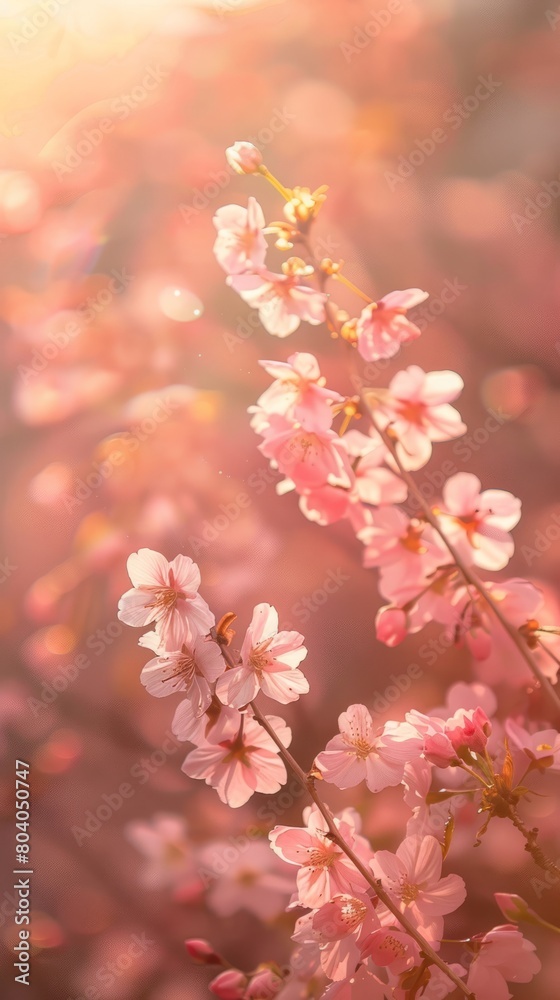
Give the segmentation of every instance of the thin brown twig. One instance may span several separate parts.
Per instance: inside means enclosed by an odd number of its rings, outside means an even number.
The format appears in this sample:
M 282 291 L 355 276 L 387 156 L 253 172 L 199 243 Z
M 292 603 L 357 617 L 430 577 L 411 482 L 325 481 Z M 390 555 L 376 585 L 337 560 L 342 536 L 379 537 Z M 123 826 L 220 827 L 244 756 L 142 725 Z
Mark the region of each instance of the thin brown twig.
M 560 712 L 560 698 L 553 686 L 533 658 L 521 634 L 508 620 L 483 584 L 472 570 L 465 565 L 459 553 L 453 544 L 447 537 L 437 518 L 417 487 L 413 478 L 402 464 L 393 440 L 385 429 L 381 428 L 375 418 L 375 414 L 365 398 L 363 388 L 360 395 L 370 415 L 373 424 L 389 450 L 399 470 L 399 473 L 407 485 L 411 493 L 420 505 L 426 520 L 440 536 L 454 561 L 467 583 L 474 588 L 483 599 L 514 642 L 533 675 L 554 704 L 558 712 Z

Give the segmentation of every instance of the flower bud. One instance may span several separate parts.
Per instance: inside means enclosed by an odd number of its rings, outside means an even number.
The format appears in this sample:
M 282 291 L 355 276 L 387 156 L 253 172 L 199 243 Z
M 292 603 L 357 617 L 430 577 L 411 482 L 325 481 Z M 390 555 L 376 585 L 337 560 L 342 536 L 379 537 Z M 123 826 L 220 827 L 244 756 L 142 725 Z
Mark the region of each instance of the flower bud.
M 424 755 L 428 761 L 438 767 L 445 768 L 451 765 L 452 762 L 457 762 L 457 754 L 449 738 L 445 734 L 437 733 L 426 738 L 424 745 Z
M 407 634 L 406 623 L 406 613 L 399 608 L 391 606 L 384 606 L 378 610 L 376 618 L 376 638 L 390 647 L 398 645 L 405 639 Z
M 465 712 L 459 712 L 446 724 L 446 733 L 456 751 L 466 748 L 472 752 L 480 754 L 485 750 L 491 730 L 491 723 L 481 707 Z M 457 725 L 452 724 L 457 721 Z
M 236 141 L 233 145 L 227 148 L 225 152 L 226 158 L 231 167 L 239 174 L 250 174 L 258 171 L 263 162 L 262 155 L 256 146 L 249 142 L 245 141 Z
M 523 920 L 528 920 L 533 914 L 533 912 L 523 898 L 518 895 L 509 893 L 494 893 L 494 897 L 497 904 L 506 919 L 512 923 L 517 923 Z
M 283 984 L 283 980 L 269 968 L 266 967 L 261 969 L 252 977 L 244 995 L 247 1000 L 270 1000 L 277 995 Z
M 235 969 L 227 969 L 212 980 L 209 985 L 209 990 L 221 1000 L 244 1000 L 246 995 L 246 991 L 248 980 L 245 974 L 239 970 Z
M 222 961 L 221 957 L 215 952 L 210 943 L 203 939 L 187 939 L 185 942 L 186 949 L 191 959 L 198 964 L 221 965 Z

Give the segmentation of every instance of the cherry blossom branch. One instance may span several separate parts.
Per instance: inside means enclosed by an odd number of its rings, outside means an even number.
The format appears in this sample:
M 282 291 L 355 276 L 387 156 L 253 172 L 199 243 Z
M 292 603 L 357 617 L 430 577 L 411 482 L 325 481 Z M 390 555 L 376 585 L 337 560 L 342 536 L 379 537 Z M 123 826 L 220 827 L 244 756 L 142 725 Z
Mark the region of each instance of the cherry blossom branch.
M 448 550 L 452 558 L 468 584 L 475 588 L 514 642 L 533 675 L 547 694 L 560 714 L 560 697 L 548 679 L 534 660 L 523 638 L 517 629 L 510 623 L 485 587 L 475 574 L 463 561 L 461 556 L 456 548 L 446 535 L 435 515 L 410 474 L 404 467 L 400 459 L 393 438 L 376 422 L 374 410 L 369 406 L 362 389 L 361 397 L 369 413 L 373 424 L 389 450 L 398 468 L 399 473 L 420 506 L 427 521 L 438 534 Z
M 555 877 L 560 879 L 560 869 L 555 863 L 548 859 L 536 842 L 538 830 L 528 830 L 514 809 L 509 817 L 514 825 L 524 837 L 526 841 L 525 849 L 531 856 L 538 867 L 553 874 Z
M 415 940 L 430 963 L 436 965 L 454 984 L 468 1000 L 476 1000 L 475 995 L 470 992 L 465 984 L 439 956 L 398 907 L 373 874 L 345 841 L 336 826 L 329 808 L 323 801 L 317 790 L 313 776 L 305 773 L 271 726 L 254 701 L 249 703 L 256 720 L 266 732 L 278 748 L 280 756 L 302 787 L 309 795 L 326 821 L 329 839 L 345 854 L 404 930 Z M 237 666 L 231 654 L 224 644 L 217 639 L 224 661 L 233 669 Z

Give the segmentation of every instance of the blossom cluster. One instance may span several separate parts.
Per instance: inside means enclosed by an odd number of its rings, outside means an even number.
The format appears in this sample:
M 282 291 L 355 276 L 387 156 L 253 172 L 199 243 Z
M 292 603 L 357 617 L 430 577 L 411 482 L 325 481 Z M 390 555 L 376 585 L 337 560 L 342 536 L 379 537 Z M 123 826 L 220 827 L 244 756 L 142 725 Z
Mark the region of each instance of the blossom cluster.
M 297 351 L 284 362 L 263 360 L 259 362 L 273 381 L 250 409 L 251 425 L 261 439 L 259 450 L 282 477 L 276 486 L 279 494 L 296 491 L 303 516 L 323 526 L 346 520 L 363 546 L 363 566 L 378 569 L 380 594 L 385 602 L 376 615 L 377 638 L 391 647 L 434 621 L 443 627 L 444 639 L 466 645 L 477 662 L 492 657 L 502 628 L 489 608 L 491 601 L 531 647 L 541 673 L 555 683 L 558 670 L 558 628 L 542 624 L 543 594 L 532 581 L 514 577 L 500 582 L 491 579 L 474 586 L 465 573 L 504 571 L 514 552 L 512 532 L 521 516 L 521 500 L 503 489 L 486 489 L 472 472 L 456 472 L 444 482 L 439 500 L 413 517 L 406 510 L 410 475 L 430 461 L 434 444 L 457 439 L 468 430 L 455 405 L 464 385 L 459 373 L 448 370 L 427 372 L 415 364 L 396 372 L 386 389 L 363 389 L 361 399 L 328 387 L 315 355 Z M 226 152 L 230 162 L 239 172 L 265 175 L 285 197 L 284 221 L 266 226 L 262 209 L 252 197 L 246 209 L 233 205 L 219 209 L 214 219 L 218 235 L 213 249 L 231 287 L 257 309 L 265 330 L 282 338 L 297 329 L 301 319 L 315 324 L 326 320 L 332 335 L 341 338 L 369 362 L 393 357 L 403 344 L 421 335 L 407 312 L 428 297 L 419 288 L 390 292 L 377 302 L 370 301 L 353 320 L 335 306 L 323 289 L 330 277 L 359 292 L 342 274 L 341 266 L 326 258 L 317 265 L 292 256 L 284 264 L 283 276 L 265 270 L 266 234 L 275 234 L 278 249 L 285 250 L 299 242 L 308 250 L 308 231 L 326 197 L 323 189 L 312 194 L 304 188 L 286 189 L 273 177 L 249 143 L 237 143 Z M 352 427 L 353 418 L 370 417 L 366 433 Z M 318 290 L 300 282 L 317 280 Z M 495 680 L 500 678 L 500 664 L 494 664 Z M 508 664 L 502 664 L 501 677 L 507 677 Z M 521 680 L 527 681 L 527 670 L 521 667 Z
M 317 802 L 304 810 L 302 827 L 276 826 L 269 833 L 271 853 L 261 841 L 249 861 L 239 858 L 212 887 L 212 907 L 227 916 L 243 905 L 264 916 L 287 904 L 307 911 L 297 919 L 293 937 L 296 946 L 289 973 L 266 965 L 250 974 L 226 968 L 212 981 L 211 990 L 223 1000 L 254 1000 L 261 996 L 293 997 L 293 987 L 319 976 L 325 980 L 325 997 L 351 996 L 358 977 L 375 996 L 390 988 L 395 1000 L 404 1000 L 412 986 L 423 987 L 423 996 L 435 1000 L 453 990 L 453 983 L 438 966 L 427 961 L 422 945 L 441 950 L 445 916 L 460 907 L 467 894 L 462 877 L 441 873 L 448 845 L 431 834 L 431 809 L 445 801 L 451 818 L 458 795 L 471 798 L 487 816 L 485 827 L 494 816 L 519 822 L 515 806 L 531 789 L 525 785 L 530 774 L 560 769 L 560 735 L 556 730 L 530 731 L 513 718 L 491 721 L 497 706 L 491 691 L 482 685 L 457 685 L 449 692 L 447 705 L 427 715 L 411 709 L 403 721 L 390 720 L 377 726 L 366 704 L 352 704 L 338 718 L 339 731 L 318 754 L 306 780 L 349 789 L 364 783 L 370 794 L 400 785 L 411 814 L 404 838 L 395 851 L 375 850 L 361 831 L 360 815 L 350 806 L 335 816 Z M 278 631 L 278 612 L 268 604 L 258 604 L 237 655 L 231 650 L 233 614 L 218 622 L 199 592 L 200 570 L 188 557 L 178 556 L 169 563 L 162 554 L 143 549 L 128 558 L 132 587 L 121 599 L 118 616 L 129 625 L 155 627 L 141 636 L 139 644 L 157 654 L 143 668 L 141 680 L 152 696 L 182 695 L 173 719 L 174 734 L 195 744 L 182 765 L 185 773 L 214 787 L 223 802 L 235 808 L 244 804 L 255 792 L 274 793 L 287 781 L 286 759 L 291 733 L 281 717 L 261 714 L 254 700 L 260 695 L 287 705 L 309 689 L 299 665 L 307 653 L 300 633 Z M 533 947 L 512 924 L 472 938 L 468 964 L 452 963 L 449 968 L 481 1000 L 490 997 L 497 984 L 506 998 L 508 981 L 528 981 L 541 968 Z M 196 871 L 186 845 L 185 823 L 162 815 L 153 824 L 132 824 L 128 836 L 148 859 L 147 885 L 175 884 L 178 899 L 194 898 L 201 890 L 201 875 L 212 845 L 199 852 Z M 275 869 L 278 861 L 297 869 L 294 880 Z M 448 790 L 439 787 L 443 770 L 454 772 Z M 210 949 L 214 964 L 224 964 Z
M 541 849 L 538 830 L 525 826 L 522 806 L 560 767 L 560 734 L 548 720 L 530 719 L 520 706 L 499 717 L 497 699 L 487 684 L 456 684 L 448 691 L 445 705 L 424 713 L 411 706 L 402 719 L 376 720 L 366 703 L 349 705 L 338 717 L 338 730 L 305 771 L 289 753 L 292 732 L 282 717 L 260 711 L 260 696 L 286 706 L 308 692 L 309 682 L 300 667 L 307 653 L 302 634 L 280 630 L 277 610 L 265 602 L 257 605 L 238 649 L 234 645 L 234 612 L 217 621 L 199 592 L 201 573 L 190 558 L 179 555 L 170 562 L 161 554 L 144 548 L 128 558 L 132 588 L 120 599 L 119 618 L 130 626 L 153 626 L 139 641 L 155 655 L 143 668 L 141 681 L 154 696 L 181 694 L 171 726 L 177 738 L 194 744 L 183 764 L 185 775 L 214 787 L 223 803 L 237 809 L 257 793 L 276 793 L 287 780 L 288 767 L 311 800 L 300 826 L 276 825 L 247 862 L 233 863 L 209 892 L 209 906 L 227 916 L 243 905 L 265 919 L 277 908 L 298 909 L 289 969 L 266 961 L 247 971 L 233 967 L 205 940 L 186 942 L 193 960 L 222 968 L 209 987 L 220 1000 L 294 1000 L 315 995 L 326 1000 L 439 999 L 457 990 L 471 1000 L 510 1000 L 509 983 L 528 983 L 541 968 L 533 945 L 517 927 L 522 920 L 550 927 L 517 896 L 499 892 L 495 899 L 508 922 L 457 941 L 446 937 L 445 918 L 462 907 L 468 890 L 460 874 L 443 872 L 457 825 L 468 825 L 461 808 L 466 803 L 484 819 L 475 836 L 478 845 L 491 821 L 512 823 L 536 866 L 557 878 L 560 871 Z M 405 505 L 416 489 L 413 475 L 430 461 L 434 444 L 458 439 L 467 429 L 455 405 L 464 385 L 459 373 L 424 370 L 414 363 L 396 373 L 385 389 L 362 389 L 360 397 L 329 386 L 315 354 L 299 351 L 284 360 L 259 362 L 272 381 L 249 411 L 260 450 L 280 477 L 277 493 L 296 492 L 303 515 L 321 526 L 346 521 L 363 548 L 363 566 L 376 569 L 383 604 L 376 616 L 377 639 L 391 647 L 435 621 L 451 642 L 465 644 L 479 663 L 494 662 L 494 678 L 507 679 L 511 662 L 501 654 L 504 632 L 531 677 L 552 694 L 560 661 L 554 653 L 560 629 L 541 623 L 545 598 L 533 581 L 479 576 L 505 570 L 515 550 L 512 532 L 521 517 L 521 500 L 504 490 L 484 487 L 473 472 L 456 472 L 443 482 L 440 497 L 411 516 Z M 262 176 L 284 197 L 283 219 L 267 224 L 259 202 L 221 207 L 215 215 L 215 257 L 227 275 L 227 284 L 257 310 L 264 329 L 282 339 L 305 323 L 326 325 L 331 335 L 369 363 L 393 357 L 421 332 L 407 314 L 428 297 L 418 288 L 389 292 L 374 302 L 344 276 L 341 262 L 312 260 L 308 234 L 326 197 L 326 189 L 287 188 L 269 172 L 252 143 L 236 142 L 225 155 L 236 172 Z M 130 838 L 148 859 L 150 881 L 167 881 L 168 857 L 174 858 L 181 899 L 199 891 L 205 851 L 195 852 L 199 867 L 194 877 L 181 823 L 164 817 L 129 830 Z M 364 798 L 398 788 L 410 815 L 395 851 L 375 848 L 362 831 L 360 813 L 350 805 L 335 814 L 322 796 L 327 786 L 360 790 Z M 356 317 L 336 307 L 326 287 L 331 280 L 345 285 L 368 303 Z M 271 234 L 279 252 L 301 245 L 303 257 L 290 256 L 276 273 L 266 264 Z M 451 944 L 461 946 L 456 962 L 441 957 Z M 364 417 L 365 432 L 351 423 Z
M 215 617 L 199 593 L 200 573 L 192 559 L 182 555 L 169 562 L 159 553 L 143 549 L 129 557 L 128 570 L 133 587 L 120 598 L 118 615 L 121 621 L 138 628 L 154 623 L 154 628 L 140 638 L 140 644 L 156 654 L 143 668 L 141 679 L 148 692 L 159 698 L 177 692 L 185 695 L 175 710 L 172 727 L 178 739 L 192 742 L 195 748 L 187 755 L 182 768 L 189 777 L 202 779 L 217 790 L 223 802 L 235 808 L 242 805 L 256 792 L 276 792 L 286 780 L 286 770 L 273 740 L 254 718 L 251 703 L 259 691 L 274 701 L 286 704 L 308 691 L 308 683 L 299 666 L 306 654 L 302 635 L 293 631 L 278 631 L 278 614 L 269 604 L 257 605 L 243 643 L 238 664 L 227 670 L 220 642 L 210 634 L 215 628 Z M 292 734 L 282 718 L 271 714 L 265 718 L 284 745 L 289 746 Z

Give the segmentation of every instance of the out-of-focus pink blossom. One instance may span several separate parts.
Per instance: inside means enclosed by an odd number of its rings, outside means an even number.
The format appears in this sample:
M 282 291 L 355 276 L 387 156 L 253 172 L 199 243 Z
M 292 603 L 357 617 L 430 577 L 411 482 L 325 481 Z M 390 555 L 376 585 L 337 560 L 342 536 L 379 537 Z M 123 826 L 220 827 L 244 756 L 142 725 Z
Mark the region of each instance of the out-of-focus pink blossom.
M 251 269 L 257 269 L 264 265 L 267 249 L 267 243 L 262 231 L 265 224 L 263 212 L 255 198 L 249 196 L 247 209 L 237 205 L 227 205 L 218 209 L 213 221 L 218 234 L 214 244 L 214 253 L 219 264 L 228 274 L 239 274 Z
M 406 614 L 399 608 L 387 604 L 379 609 L 376 616 L 376 635 L 377 639 L 390 647 L 398 646 L 406 637 L 407 633 L 407 623 Z
M 324 323 L 326 295 L 302 283 L 301 275 L 297 273 L 276 274 L 262 267 L 257 273 L 249 273 L 230 275 L 226 282 L 253 308 L 258 310 L 260 320 L 265 328 L 270 334 L 283 338 L 294 332 L 303 320 L 313 325 Z
M 481 492 L 480 480 L 472 473 L 460 472 L 448 479 L 443 488 L 443 507 L 441 521 L 444 532 L 456 547 L 463 558 L 481 568 L 489 570 L 500 570 L 506 566 L 514 551 L 514 542 L 509 532 L 519 521 L 521 510 L 521 501 L 508 492 L 500 490 L 488 490 Z
M 144 548 L 129 556 L 127 563 L 128 573 L 134 586 L 120 598 L 118 615 L 119 619 L 129 625 L 141 627 L 155 622 L 155 630 L 160 642 L 160 651 L 176 651 L 182 649 L 183 644 L 191 645 L 197 636 L 207 634 L 215 622 L 214 616 L 198 591 L 201 582 L 199 569 L 190 557 L 179 555 L 170 562 L 160 553 Z
M 459 395 L 463 387 L 463 379 L 453 371 L 433 371 L 427 373 L 417 365 L 412 365 L 396 374 L 391 381 L 386 395 L 378 394 L 376 416 L 380 425 L 384 428 L 390 427 L 395 436 L 397 453 L 404 468 L 416 471 L 428 462 L 432 453 L 432 442 L 440 442 L 454 439 L 465 433 L 466 427 L 457 411 L 450 405 Z
M 421 330 L 407 318 L 407 310 L 428 299 L 428 293 L 415 288 L 401 291 L 394 291 L 365 307 L 362 311 L 356 325 L 357 347 L 360 354 L 367 361 L 374 361 L 384 358 L 391 358 L 397 353 L 401 345 L 420 336 Z
M 245 992 L 248 982 L 247 976 L 239 970 L 235 969 L 228 969 L 218 974 L 210 983 L 208 987 L 213 994 L 217 996 L 220 1000 L 245 1000 L 246 993 Z
M 521 752 L 529 760 L 533 760 L 538 767 L 537 762 L 542 762 L 541 767 L 553 770 L 560 770 L 560 734 L 555 729 L 547 729 L 531 733 L 512 719 L 507 719 L 505 727 L 511 752 Z
M 476 941 L 477 949 L 468 973 L 467 984 L 478 1000 L 509 1000 L 512 996 L 506 983 L 528 983 L 540 970 L 541 964 L 535 953 L 535 946 L 513 925 L 502 925 L 494 928 Z
M 125 832 L 127 839 L 147 859 L 142 875 L 142 881 L 146 887 L 153 889 L 169 886 L 194 888 L 195 884 L 199 892 L 203 889 L 198 877 L 191 849 L 188 840 L 188 830 L 186 822 L 182 817 L 165 813 L 157 813 L 150 821 L 134 820 L 126 825 Z
M 218 842 L 204 847 L 197 855 L 200 876 L 208 886 L 206 898 L 208 906 L 222 918 L 230 917 L 242 909 L 255 914 L 260 920 L 270 921 L 282 914 L 295 887 L 295 874 L 272 852 L 268 843 L 242 836 L 236 839 L 236 858 L 231 862 L 232 844 Z

